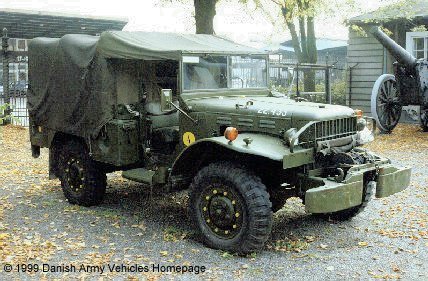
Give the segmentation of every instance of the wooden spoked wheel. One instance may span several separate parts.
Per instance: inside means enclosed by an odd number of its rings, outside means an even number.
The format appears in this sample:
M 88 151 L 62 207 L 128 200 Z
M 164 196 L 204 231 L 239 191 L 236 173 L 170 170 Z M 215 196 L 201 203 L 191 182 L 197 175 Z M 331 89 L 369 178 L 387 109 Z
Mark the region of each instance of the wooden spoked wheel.
M 392 131 L 398 123 L 401 115 L 402 107 L 400 100 L 400 95 L 397 89 L 397 84 L 394 75 L 388 74 L 384 74 L 379 77 L 376 81 L 372 90 L 371 101 L 371 109 L 372 115 L 375 119 L 380 130 L 388 133 Z

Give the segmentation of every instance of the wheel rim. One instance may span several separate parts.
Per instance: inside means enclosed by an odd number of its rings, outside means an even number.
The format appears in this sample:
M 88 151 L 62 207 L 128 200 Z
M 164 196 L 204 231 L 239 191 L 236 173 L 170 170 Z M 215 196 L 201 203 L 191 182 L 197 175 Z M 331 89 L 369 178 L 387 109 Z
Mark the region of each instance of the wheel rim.
M 67 163 L 65 171 L 65 179 L 67 183 L 72 191 L 79 194 L 82 192 L 83 188 L 83 184 L 85 179 L 83 166 L 80 160 L 79 159 L 71 158 Z
M 385 131 L 389 131 L 393 129 L 397 124 L 401 116 L 401 112 L 402 108 L 398 91 L 397 90 L 396 82 L 394 76 L 390 75 L 382 75 L 376 82 L 373 90 L 372 97 L 372 113 L 376 120 L 380 128 Z
M 202 192 L 201 197 L 200 211 L 205 224 L 215 235 L 223 239 L 230 239 L 236 236 L 240 231 L 243 224 L 243 219 L 245 215 L 243 211 L 244 210 L 241 198 L 236 192 L 227 186 L 218 184 L 214 184 L 209 186 Z

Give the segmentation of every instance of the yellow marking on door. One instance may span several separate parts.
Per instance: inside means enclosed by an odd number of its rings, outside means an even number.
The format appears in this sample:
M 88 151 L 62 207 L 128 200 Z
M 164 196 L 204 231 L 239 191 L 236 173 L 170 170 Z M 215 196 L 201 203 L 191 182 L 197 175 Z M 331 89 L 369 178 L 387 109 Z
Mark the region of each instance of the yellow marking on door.
M 183 135 L 183 142 L 185 146 L 188 146 L 194 142 L 195 142 L 195 135 L 191 132 L 185 132 Z

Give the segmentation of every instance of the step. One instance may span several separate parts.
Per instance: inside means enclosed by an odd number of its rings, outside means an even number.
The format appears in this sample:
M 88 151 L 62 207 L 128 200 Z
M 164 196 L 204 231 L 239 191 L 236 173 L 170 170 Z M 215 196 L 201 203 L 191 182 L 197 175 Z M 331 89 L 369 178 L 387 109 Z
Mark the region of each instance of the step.
M 122 177 L 134 181 L 151 185 L 153 182 L 153 177 L 155 174 L 155 172 L 151 170 L 148 170 L 144 168 L 136 168 L 138 169 L 134 169 L 123 171 L 122 173 Z

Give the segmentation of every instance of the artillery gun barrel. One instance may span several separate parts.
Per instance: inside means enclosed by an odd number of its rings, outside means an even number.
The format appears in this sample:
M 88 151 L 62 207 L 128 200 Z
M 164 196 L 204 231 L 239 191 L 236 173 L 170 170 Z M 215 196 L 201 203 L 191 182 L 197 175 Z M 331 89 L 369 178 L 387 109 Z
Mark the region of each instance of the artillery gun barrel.
M 383 32 L 381 30 L 378 26 L 372 26 L 371 28 L 365 29 L 374 36 L 391 54 L 398 62 L 408 67 L 414 67 L 416 64 L 416 58 L 399 45 L 387 35 Z

